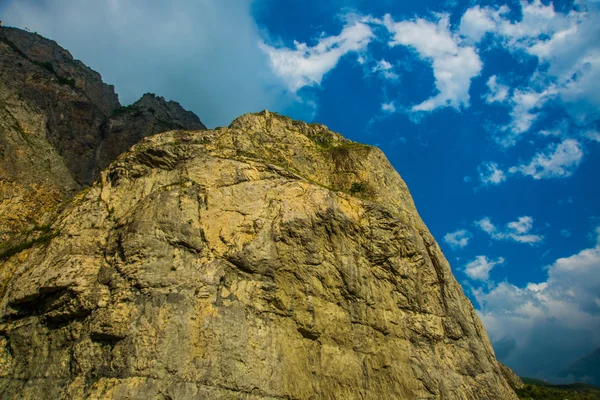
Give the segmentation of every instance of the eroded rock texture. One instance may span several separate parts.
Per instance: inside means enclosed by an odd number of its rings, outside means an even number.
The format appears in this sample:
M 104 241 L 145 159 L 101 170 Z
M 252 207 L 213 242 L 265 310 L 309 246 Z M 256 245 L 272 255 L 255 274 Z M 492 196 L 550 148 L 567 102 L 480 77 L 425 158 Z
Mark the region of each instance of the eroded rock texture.
M 77 60 L 54 42 L 38 35 L 13 28 L 0 28 L 0 259 L 3 253 L 3 244 L 18 235 L 28 235 L 47 224 L 54 214 L 58 205 L 97 179 L 100 171 L 143 137 L 173 129 L 202 129 L 206 128 L 194 114 L 186 111 L 178 104 L 153 95 L 147 95 L 129 107 L 121 107 L 113 86 L 104 84 L 100 75 Z
M 15 254 L 0 265 L 0 398 L 179 399 L 517 399 L 503 375 L 480 321 L 452 274 L 447 261 L 417 213 L 406 186 L 379 149 L 350 142 L 321 125 L 309 125 L 265 112 L 238 118 L 230 127 L 213 131 L 174 131 L 146 138 L 110 166 L 93 187 L 77 196 L 52 225 L 53 237 Z

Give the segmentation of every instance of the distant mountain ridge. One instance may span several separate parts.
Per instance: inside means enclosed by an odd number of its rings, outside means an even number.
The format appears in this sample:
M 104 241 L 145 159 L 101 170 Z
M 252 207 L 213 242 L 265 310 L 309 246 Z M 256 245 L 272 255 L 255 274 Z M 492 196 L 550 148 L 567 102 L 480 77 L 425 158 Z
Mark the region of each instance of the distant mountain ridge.
M 199 130 L 206 128 L 195 114 L 183 109 L 179 104 L 148 93 L 131 106 L 122 107 L 112 85 L 105 85 L 100 74 L 83 64 L 55 42 L 39 35 L 14 28 L 2 27 L 0 31 L 0 134 L 0 243 L 8 241 L 14 235 L 45 225 L 56 206 L 96 180 L 100 171 L 133 145 L 146 136 L 174 129 Z
M 600 348 L 596 348 L 593 352 L 574 363 L 560 373 L 560 376 L 567 377 L 572 377 L 577 381 L 583 382 L 597 386 L 600 386 Z

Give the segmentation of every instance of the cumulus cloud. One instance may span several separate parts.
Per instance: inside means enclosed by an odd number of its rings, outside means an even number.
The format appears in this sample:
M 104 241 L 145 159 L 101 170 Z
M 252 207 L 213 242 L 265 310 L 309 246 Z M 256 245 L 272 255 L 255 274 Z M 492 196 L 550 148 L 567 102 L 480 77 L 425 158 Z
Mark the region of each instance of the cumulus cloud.
M 451 233 L 447 233 L 444 237 L 444 241 L 452 248 L 455 249 L 459 248 L 463 248 L 467 246 L 469 241 L 472 237 L 472 235 L 468 230 L 462 229 Z
M 431 111 L 441 107 L 452 107 L 458 109 L 468 107 L 470 102 L 469 91 L 471 80 L 480 74 L 483 65 L 474 47 L 462 44 L 458 37 L 451 33 L 448 15 L 443 15 L 435 22 L 420 18 L 409 21 L 395 22 L 390 15 L 385 15 L 383 22 L 385 26 L 392 35 L 389 45 L 393 47 L 399 45 L 407 46 L 415 50 L 420 57 L 432 65 L 438 94 L 413 107 L 411 111 Z
M 271 68 L 278 77 L 282 79 L 289 89 L 294 93 L 303 87 L 320 85 L 324 76 L 334 68 L 342 57 L 349 53 L 359 53 L 365 50 L 375 35 L 369 25 L 359 20 L 355 20 L 347 23 L 340 34 L 336 36 L 322 36 L 314 46 L 309 46 L 305 43 L 294 41 L 293 48 L 271 46 L 265 43 L 260 44 L 261 49 L 268 55 Z
M 491 289 L 484 288 L 473 290 L 479 306 L 478 312 L 495 346 L 508 342 L 513 344 L 507 350 L 497 354 L 501 361 L 512 367 L 521 375 L 550 379 L 559 371 L 600 345 L 600 241 L 593 247 L 585 249 L 573 255 L 560 258 L 546 268 L 548 275 L 545 281 L 519 287 L 506 282 L 493 285 Z
M 506 6 L 496 7 L 485 7 L 475 6 L 467 10 L 462 18 L 459 31 L 462 36 L 473 43 L 480 42 L 487 33 L 493 36 L 498 44 L 515 53 L 522 53 L 537 57 L 540 63 L 530 82 L 532 87 L 515 93 L 511 101 L 513 109 L 511 116 L 513 121 L 507 129 L 509 136 L 504 145 L 512 145 L 516 136 L 530 129 L 538 114 L 531 112 L 543 106 L 546 101 L 554 97 L 558 98 L 567 106 L 567 110 L 583 125 L 598 116 L 600 107 L 600 43 L 597 39 L 600 35 L 600 15 L 597 4 L 582 2 L 578 8 L 565 13 L 557 12 L 552 3 L 545 5 L 539 0 L 528 2 L 521 2 L 522 17 L 517 22 L 509 17 L 510 8 Z
M 506 180 L 506 176 L 502 169 L 500 169 L 497 163 L 491 162 L 485 162 L 478 167 L 479 178 L 483 185 L 498 185 Z
M 551 144 L 544 150 L 536 154 L 528 164 L 524 164 L 510 168 L 510 173 L 519 173 L 533 178 L 537 180 L 544 179 L 563 178 L 571 176 L 580 164 L 583 158 L 584 154 L 582 145 L 576 139 L 566 139 L 559 144 Z
M 459 28 L 459 33 L 463 36 L 475 42 L 479 42 L 488 32 L 493 32 L 497 26 L 497 20 L 508 11 L 508 7 L 504 6 L 497 10 L 489 8 L 481 8 L 478 4 L 465 12 L 461 19 L 461 22 Z
M 281 110 L 293 104 L 293 100 L 283 95 L 284 88 L 277 84 L 276 78 L 269 70 L 267 57 L 258 47 L 261 37 L 252 15 L 252 0 L 181 0 L 166 2 L 155 0 L 121 0 L 99 1 L 61 0 L 8 0 L 1 5 L 4 24 L 28 28 L 56 41 L 89 66 L 102 73 L 105 81 L 114 85 L 123 104 L 129 104 L 148 92 L 154 92 L 178 102 L 197 113 L 207 126 L 227 125 L 232 119 L 244 113 L 267 108 Z
M 486 103 L 490 104 L 496 102 L 500 102 L 500 103 L 504 102 L 507 98 L 509 94 L 509 86 L 498 83 L 496 75 L 493 75 L 488 79 L 487 84 L 489 91 L 484 97 Z
M 514 50 L 519 49 L 528 49 L 538 44 L 541 35 L 561 31 L 570 27 L 573 16 L 556 12 L 552 3 L 546 6 L 539 0 L 535 0 L 531 2 L 521 2 L 521 10 L 522 16 L 520 20 L 514 22 L 509 15 L 511 10 L 506 4 L 499 7 L 481 7 L 477 5 L 467 10 L 462 17 L 459 32 L 464 36 L 478 43 L 487 33 L 493 33 L 498 36 L 504 45 Z
M 489 217 L 485 217 L 480 220 L 475 222 L 475 225 L 488 234 L 493 240 L 508 240 L 523 243 L 534 244 L 543 241 L 543 236 L 531 233 L 533 226 L 533 218 L 529 216 L 523 216 L 514 221 L 507 224 L 504 229 L 500 229 L 493 224 Z
M 465 273 L 470 279 L 480 281 L 489 281 L 489 274 L 496 265 L 503 264 L 505 260 L 502 256 L 495 260 L 488 259 L 486 256 L 481 255 L 478 256 L 472 261 L 466 264 L 464 268 Z

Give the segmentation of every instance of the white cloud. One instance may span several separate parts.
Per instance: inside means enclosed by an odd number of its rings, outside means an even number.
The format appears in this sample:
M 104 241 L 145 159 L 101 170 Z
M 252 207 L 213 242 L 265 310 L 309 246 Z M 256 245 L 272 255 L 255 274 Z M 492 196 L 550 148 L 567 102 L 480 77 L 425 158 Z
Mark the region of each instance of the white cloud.
M 543 241 L 543 236 L 530 233 L 533 227 L 533 218 L 529 216 L 523 216 L 514 221 L 507 224 L 503 230 L 498 229 L 491 221 L 489 217 L 485 217 L 480 220 L 475 222 L 476 227 L 477 226 L 489 235 L 493 240 L 509 240 L 521 243 L 535 244 Z
M 386 79 L 391 80 L 399 79 L 397 78 L 399 77 L 393 70 L 393 66 L 389 62 L 384 59 L 382 59 L 373 67 L 372 72 L 377 73 L 378 73 Z
M 557 96 L 567 105 L 567 109 L 582 123 L 597 117 L 600 109 L 600 43 L 597 39 L 600 35 L 600 15 L 598 5 L 587 2 L 580 4 L 578 10 L 573 9 L 567 13 L 557 12 L 552 3 L 545 5 L 539 0 L 529 2 L 521 1 L 522 17 L 519 21 L 513 21 L 508 15 L 510 10 L 506 5 L 499 8 L 475 6 L 466 11 L 461 21 L 460 34 L 472 42 L 479 42 L 487 32 L 492 34 L 502 46 L 513 52 L 523 52 L 539 59 L 540 64 L 531 79 L 531 85 L 538 88 L 535 92 L 542 94 L 550 87 L 548 82 L 552 82 L 552 95 Z M 528 112 L 533 108 L 521 103 L 528 100 L 517 97 L 512 100 L 514 104 L 512 132 L 518 134 L 527 131 L 535 119 L 535 114 Z M 536 100 L 537 107 L 543 104 Z M 512 138 L 507 143 L 513 144 Z
M 488 32 L 493 32 L 497 29 L 498 21 L 502 19 L 502 15 L 506 14 L 509 10 L 507 6 L 502 6 L 497 10 L 487 7 L 482 9 L 478 4 L 466 11 L 462 17 L 459 29 L 459 33 L 463 36 L 475 42 L 479 42 Z
M 485 100 L 488 104 L 496 102 L 504 102 L 507 98 L 509 94 L 509 87 L 505 85 L 501 84 L 497 82 L 497 76 L 493 75 L 488 79 L 487 84 L 490 92 L 483 96 Z
M 459 248 L 463 248 L 467 246 L 469 241 L 472 237 L 472 235 L 469 231 L 462 229 L 451 233 L 447 233 L 444 237 L 444 241 L 454 249 Z
M 149 91 L 177 101 L 197 114 L 207 126 L 225 125 L 243 113 L 268 109 L 283 111 L 294 100 L 283 95 L 284 88 L 277 84 L 277 79 L 269 70 L 267 58 L 259 48 L 260 34 L 253 17 L 251 0 L 181 0 L 169 2 L 132 0 L 96 1 L 66 0 L 6 0 L 2 2 L 2 18 L 6 24 L 28 28 L 56 41 L 71 52 L 73 56 L 101 73 L 106 82 L 114 85 L 123 104 L 129 104 Z
M 501 38 L 506 46 L 514 50 L 519 49 L 526 49 L 538 43 L 540 35 L 556 32 L 569 26 L 569 16 L 561 13 L 556 13 L 552 4 L 546 6 L 539 0 L 531 2 L 521 1 L 522 18 L 518 21 L 512 21 L 509 16 L 510 8 L 506 5 L 496 8 L 475 6 L 465 12 L 461 20 L 460 34 L 476 42 L 480 41 L 486 33 L 494 33 Z
M 382 103 L 381 107 L 382 111 L 389 113 L 394 113 L 396 110 L 396 108 L 393 101 L 392 102 Z
M 496 265 L 503 264 L 505 260 L 503 257 L 500 257 L 496 260 L 490 260 L 485 256 L 481 255 L 478 256 L 472 261 L 465 265 L 464 271 L 466 275 L 473 280 L 485 281 L 489 281 L 489 274 Z
M 567 103 L 572 114 L 576 117 L 578 121 L 585 123 L 587 120 L 598 117 L 600 106 L 600 47 L 595 54 L 590 54 L 582 58 L 578 64 L 573 67 L 569 73 L 565 73 L 561 78 L 564 84 L 559 91 L 561 98 Z M 600 38 L 600 29 L 595 34 Z M 600 24 L 600 18 L 597 23 Z
M 519 374 L 536 377 L 549 378 L 572 362 L 600 345 L 600 243 L 594 247 L 585 249 L 573 255 L 559 259 L 547 267 L 548 277 L 544 282 L 530 283 L 521 288 L 505 282 L 494 285 L 491 290 L 479 289 L 473 291 L 480 306 L 478 312 L 493 343 L 509 340 L 515 343 L 513 347 L 499 358 L 510 366 L 515 366 Z
M 600 142 L 600 132 L 596 131 L 587 131 L 589 132 L 585 132 L 583 136 L 588 139 L 593 141 Z
M 519 173 L 533 178 L 537 180 L 542 179 L 564 178 L 571 176 L 578 167 L 582 160 L 584 155 L 582 146 L 576 139 L 566 139 L 558 145 L 554 144 L 549 145 L 545 150 L 536 154 L 528 164 L 524 164 L 510 168 L 510 173 Z
M 497 185 L 501 183 L 506 180 L 506 176 L 504 172 L 500 169 L 496 163 L 492 162 L 485 162 L 478 167 L 479 178 L 483 185 Z
M 508 103 L 513 107 L 510 113 L 511 123 L 503 129 L 504 136 L 498 139 L 499 143 L 506 147 L 514 145 L 520 135 L 528 131 L 537 119 L 539 115 L 538 111 L 550 100 L 554 98 L 556 91 L 555 86 L 551 86 L 540 92 L 529 88 L 525 89 L 515 89 Z
M 312 46 L 295 41 L 293 48 L 271 46 L 265 43 L 260 44 L 261 49 L 268 55 L 271 67 L 275 74 L 284 81 L 287 86 L 293 93 L 304 87 L 320 85 L 324 76 L 335 67 L 341 58 L 349 53 L 359 53 L 365 50 L 370 42 L 375 36 L 370 26 L 358 20 L 347 22 L 340 34 L 336 36 L 324 36 L 319 39 L 316 45 Z
M 432 22 L 425 19 L 419 19 L 408 21 L 395 22 L 389 15 L 385 15 L 384 24 L 393 37 L 389 44 L 391 46 L 403 45 L 413 48 L 421 58 L 432 64 L 438 94 L 423 102 L 412 107 L 412 111 L 431 111 L 441 107 L 465 108 L 469 106 L 469 91 L 471 80 L 480 74 L 483 65 L 474 47 L 464 45 L 450 32 L 449 19 L 447 15 L 440 16 L 438 22 Z
M 476 227 L 477 226 L 485 232 L 492 236 L 493 236 L 497 234 L 497 230 L 496 226 L 492 223 L 489 217 L 484 217 L 484 218 L 480 220 L 475 222 Z M 502 237 L 501 236 L 499 237 L 494 237 L 500 239 Z

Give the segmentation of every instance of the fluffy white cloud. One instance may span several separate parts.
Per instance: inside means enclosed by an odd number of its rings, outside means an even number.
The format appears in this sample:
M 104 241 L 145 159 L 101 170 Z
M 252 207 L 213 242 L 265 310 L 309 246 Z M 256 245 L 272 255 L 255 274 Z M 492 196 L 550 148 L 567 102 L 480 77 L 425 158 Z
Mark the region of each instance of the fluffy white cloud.
M 600 15 L 597 4 L 582 1 L 578 9 L 565 13 L 557 12 L 552 3 L 545 5 L 539 0 L 528 2 L 521 2 L 522 18 L 516 22 L 509 17 L 510 9 L 506 6 L 496 8 L 475 6 L 466 11 L 462 18 L 459 32 L 462 36 L 474 43 L 479 42 L 488 33 L 492 34 L 500 45 L 514 52 L 524 52 L 539 59 L 540 63 L 536 73 L 532 75 L 531 84 L 536 90 L 530 88 L 520 93 L 516 92 L 512 99 L 513 112 L 511 114 L 513 121 L 508 129 L 509 137 L 503 144 L 511 145 L 518 134 L 525 132 L 530 129 L 537 116 L 531 111 L 542 106 L 544 102 L 553 97 L 557 97 L 567 105 L 567 109 L 583 124 L 598 116 L 600 107 L 600 43 L 597 39 L 600 35 Z
M 369 25 L 359 20 L 355 20 L 347 23 L 340 34 L 336 36 L 324 36 L 320 38 L 315 46 L 309 46 L 305 43 L 294 41 L 293 48 L 271 46 L 265 43 L 260 44 L 261 49 L 268 55 L 271 67 L 275 74 L 282 79 L 291 91 L 295 92 L 304 87 L 320 85 L 324 76 L 335 67 L 341 58 L 349 53 L 357 53 L 365 50 L 375 35 Z
M 467 246 L 469 241 L 472 237 L 472 234 L 466 230 L 462 229 L 451 233 L 447 233 L 444 237 L 444 241 L 454 249 L 459 248 L 463 248 Z
M 511 173 L 518 173 L 529 176 L 537 180 L 542 179 L 562 178 L 571 176 L 580 164 L 583 158 L 584 154 L 582 145 L 576 139 L 566 139 L 558 145 L 554 144 L 549 145 L 544 151 L 537 153 L 529 163 L 509 168 Z
M 433 22 L 420 18 L 415 20 L 395 22 L 390 15 L 386 15 L 383 21 L 385 26 L 392 35 L 392 39 L 388 45 L 393 46 L 401 45 L 413 48 L 421 58 L 432 64 L 438 94 L 423 102 L 412 107 L 412 111 L 431 111 L 441 107 L 453 107 L 457 109 L 469 106 L 469 90 L 472 79 L 480 74 L 483 65 L 474 47 L 463 44 L 450 30 L 449 19 L 447 15 L 440 16 L 438 22 Z
M 502 348 L 505 343 L 512 343 L 509 350 L 496 353 L 502 361 L 517 368 L 516 372 L 523 375 L 545 378 L 551 378 L 559 371 L 600 345 L 600 242 L 593 247 L 582 250 L 576 254 L 559 259 L 547 267 L 548 277 L 545 281 L 520 287 L 503 282 L 493 286 L 491 290 L 485 288 L 473 290 L 480 307 L 478 311 L 494 345 Z
M 497 82 L 497 76 L 493 75 L 488 79 L 487 84 L 489 89 L 489 93 L 485 94 L 484 97 L 485 100 L 488 104 L 496 102 L 504 102 L 507 98 L 509 94 L 509 90 L 510 88 L 506 85 L 501 84 Z
M 497 26 L 497 20 L 508 10 L 507 6 L 500 7 L 500 10 L 494 10 L 490 8 L 482 8 L 478 5 L 467 10 L 462 17 L 459 29 L 459 33 L 463 36 L 475 42 L 479 42 L 488 32 L 493 32 Z
M 485 217 L 474 224 L 488 234 L 493 240 L 509 240 L 521 243 L 535 244 L 543 241 L 543 236 L 530 233 L 533 228 L 533 218 L 529 216 L 523 216 L 514 221 L 507 224 L 503 230 L 498 229 L 491 221 L 489 217 Z
M 461 19 L 460 34 L 476 42 L 480 41 L 486 33 L 493 33 L 498 36 L 506 46 L 514 50 L 519 49 L 528 49 L 538 43 L 541 35 L 557 32 L 568 29 L 571 25 L 572 16 L 556 12 L 551 2 L 547 7 L 539 0 L 534 0 L 533 2 L 521 1 L 522 18 L 518 21 L 514 21 L 509 17 L 510 9 L 507 5 L 496 8 L 475 6 L 467 10 Z
M 485 162 L 478 167 L 479 178 L 483 185 L 497 185 L 501 183 L 506 180 L 506 176 L 504 172 L 499 167 L 497 163 L 491 162 Z
M 232 119 L 244 113 L 268 108 L 282 111 L 294 101 L 283 94 L 284 89 L 269 70 L 268 59 L 258 46 L 261 37 L 253 17 L 251 0 L 181 0 L 169 2 L 150 0 L 81 1 L 77 0 L 4 0 L 0 6 L 5 25 L 26 27 L 56 41 L 89 66 L 101 72 L 105 81 L 114 85 L 123 104 L 129 104 L 149 91 L 177 101 L 185 107 L 194 111 L 208 127 L 229 124 Z
M 486 256 L 482 255 L 478 256 L 472 261 L 465 265 L 464 271 L 467 276 L 473 280 L 484 281 L 489 281 L 489 274 L 496 265 L 503 264 L 505 260 L 503 257 L 500 257 L 496 260 L 492 260 L 487 258 Z

